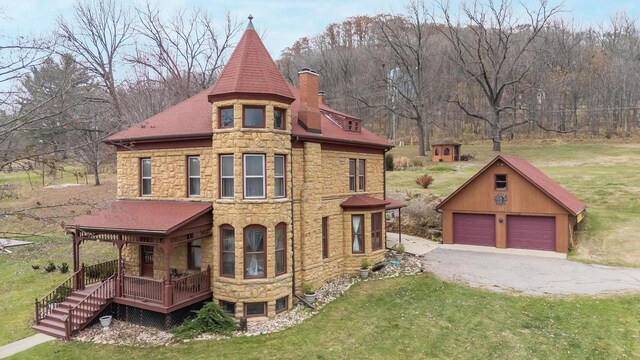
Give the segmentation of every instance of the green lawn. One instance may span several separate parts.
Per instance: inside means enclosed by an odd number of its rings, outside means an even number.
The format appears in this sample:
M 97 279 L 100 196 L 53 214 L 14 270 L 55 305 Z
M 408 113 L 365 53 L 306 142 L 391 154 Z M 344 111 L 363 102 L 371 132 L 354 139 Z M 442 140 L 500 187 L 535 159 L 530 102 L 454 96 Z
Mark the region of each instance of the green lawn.
M 217 358 L 242 359 L 309 359 L 363 359 L 416 358 L 499 359 L 536 358 L 540 359 L 635 358 L 640 357 L 640 303 L 637 296 L 592 299 L 578 298 L 565 300 L 514 296 L 468 288 L 443 282 L 430 275 L 420 275 L 357 284 L 343 297 L 328 305 L 317 315 L 293 328 L 274 334 L 217 341 L 201 341 L 172 346 L 150 349 L 76 343 L 50 342 L 18 355 L 15 359 L 59 358 L 74 359 L 173 359 L 178 358 L 201 359 Z
M 640 182 L 640 146 L 636 144 L 561 144 L 515 145 L 504 143 L 503 154 L 523 157 L 527 159 L 586 203 L 588 207 L 585 226 L 578 234 L 578 247 L 569 256 L 576 260 L 626 266 L 640 267 L 640 243 L 636 239 L 640 229 Z M 434 165 L 429 161 L 425 167 L 411 170 L 387 172 L 387 184 L 389 191 L 420 193 L 431 192 L 445 197 L 463 183 L 495 156 L 489 145 L 484 143 L 477 145 L 464 145 L 461 153 L 474 153 L 478 156 L 471 162 L 459 162 L 447 165 L 457 171 L 442 171 L 441 165 L 436 164 L 438 171 L 433 171 L 429 168 Z M 434 182 L 428 190 L 421 189 L 415 182 L 417 176 L 429 172 L 434 178 Z M 392 150 L 395 156 L 403 156 L 413 159 L 417 154 L 417 147 L 402 147 Z

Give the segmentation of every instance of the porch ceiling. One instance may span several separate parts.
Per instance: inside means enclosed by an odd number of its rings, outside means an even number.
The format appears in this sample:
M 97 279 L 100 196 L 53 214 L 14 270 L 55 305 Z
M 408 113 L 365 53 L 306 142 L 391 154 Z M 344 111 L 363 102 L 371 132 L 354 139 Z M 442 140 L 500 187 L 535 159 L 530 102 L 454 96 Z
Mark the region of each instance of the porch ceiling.
M 92 232 L 127 233 L 141 233 L 165 236 L 174 233 L 183 228 L 190 227 L 191 223 L 212 211 L 211 203 L 197 202 L 123 200 L 111 203 L 108 207 L 91 214 L 79 216 L 65 227 L 70 230 L 75 229 Z

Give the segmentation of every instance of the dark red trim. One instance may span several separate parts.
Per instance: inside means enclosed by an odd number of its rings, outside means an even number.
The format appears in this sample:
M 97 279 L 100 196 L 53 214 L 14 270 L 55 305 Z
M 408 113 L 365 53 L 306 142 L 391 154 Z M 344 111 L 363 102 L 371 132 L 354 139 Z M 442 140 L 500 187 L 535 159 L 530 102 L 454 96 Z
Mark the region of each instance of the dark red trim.
M 268 306 L 267 302 L 253 302 L 249 303 L 245 303 L 243 307 L 244 308 L 243 311 L 244 316 L 248 318 L 253 317 L 267 316 L 268 314 Z M 248 315 L 247 312 L 247 305 L 249 304 L 263 304 L 264 312 L 261 314 L 256 314 Z
M 494 174 L 494 190 L 499 191 L 506 191 L 508 188 L 508 181 L 507 183 L 508 178 L 507 174 Z M 497 185 L 498 180 L 497 179 L 498 176 L 504 176 L 505 178 L 504 183 L 505 181 L 505 187 L 503 188 L 498 188 Z
M 235 93 L 230 93 L 215 95 L 208 95 L 208 101 L 211 103 L 220 101 L 233 100 L 264 100 L 280 102 L 289 105 L 296 99 L 292 98 L 287 98 L 289 97 L 274 94 L 258 93 L 241 93 L 233 92 Z
M 207 137 L 188 138 L 180 139 L 168 139 L 146 140 L 126 141 L 128 142 L 108 143 L 116 146 L 116 151 L 132 151 L 145 150 L 166 149 L 189 148 L 212 147 L 212 135 L 208 135 Z
M 278 314 L 287 310 L 288 310 L 289 306 L 288 295 L 277 299 L 276 300 L 276 307 L 275 305 L 276 310 L 275 310 L 277 315 Z M 277 308 L 277 303 L 279 300 L 283 300 L 284 298 L 285 307 L 279 310 Z
M 243 279 L 258 279 L 267 278 L 268 273 L 268 269 L 267 242 L 267 228 L 261 225 L 254 224 L 246 226 L 243 230 Z M 248 253 L 246 244 L 248 231 L 252 229 L 261 229 L 264 234 L 263 243 L 264 241 L 263 247 L 264 271 L 264 276 L 249 276 L 246 274 L 247 254 Z
M 229 106 L 218 107 L 218 129 L 229 129 L 234 127 L 235 123 L 235 110 L 233 105 Z M 226 110 L 224 109 L 230 109 L 234 110 L 234 119 L 231 126 L 227 126 L 223 127 L 222 124 L 222 115 L 221 117 L 222 110 Z
M 380 154 L 380 155 L 384 154 L 384 148 L 372 148 L 363 146 L 342 144 L 329 143 L 325 143 L 321 143 L 321 149 L 327 151 L 353 152 L 371 154 Z
M 287 126 L 286 116 L 287 112 L 288 111 L 284 108 L 275 106 L 273 108 L 274 115 L 273 118 L 274 129 L 282 130 L 286 130 Z M 275 112 L 277 111 L 281 111 L 282 113 L 282 127 L 276 127 L 275 124 Z
M 276 232 L 279 227 L 283 227 L 283 234 L 284 238 L 283 243 L 283 248 L 279 251 L 283 251 L 284 253 L 283 260 L 284 258 L 284 271 L 280 272 L 277 271 L 275 266 L 277 258 L 274 256 L 274 268 L 274 272 L 276 276 L 288 273 L 287 268 L 288 264 L 287 257 L 287 227 L 286 223 L 283 222 L 276 225 L 275 230 Z M 274 235 L 274 254 L 275 255 L 279 250 L 279 249 L 275 247 L 277 244 L 277 242 Z
M 351 214 L 350 224 L 352 237 L 351 238 L 351 243 L 352 253 L 355 254 L 365 253 L 365 218 L 364 214 L 353 214 L 352 216 Z M 353 251 L 353 245 L 354 235 L 357 235 L 355 234 L 361 235 L 362 242 L 361 243 L 361 251 L 356 251 L 358 252 Z M 361 224 L 360 228 L 362 229 L 362 233 L 357 233 L 354 231 L 353 224 L 353 218 L 356 217 L 360 217 L 361 219 Z
M 223 266 L 223 254 L 225 253 L 224 248 L 224 239 L 223 234 L 224 230 L 233 230 L 234 234 L 234 245 L 235 243 L 235 237 L 236 233 L 234 227 L 228 224 L 224 224 L 219 227 L 219 235 L 220 257 L 219 261 L 220 271 L 220 276 L 228 278 L 235 278 L 236 269 L 235 256 L 235 246 L 233 251 L 234 259 L 234 267 L 233 274 L 225 274 L 223 271 L 224 267 Z

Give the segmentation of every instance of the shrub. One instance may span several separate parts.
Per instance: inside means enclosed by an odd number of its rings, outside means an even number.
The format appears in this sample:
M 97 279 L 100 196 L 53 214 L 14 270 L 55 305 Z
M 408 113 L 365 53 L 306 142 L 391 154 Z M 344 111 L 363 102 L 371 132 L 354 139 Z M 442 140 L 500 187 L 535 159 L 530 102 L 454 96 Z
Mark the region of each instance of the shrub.
M 407 168 L 409 163 L 409 162 L 408 158 L 404 157 L 396 157 L 398 158 L 394 158 L 393 163 L 394 169 L 397 170 L 403 170 Z
M 394 169 L 394 157 L 392 153 L 389 153 L 385 154 L 385 165 L 386 171 L 393 171 Z
M 405 252 L 405 248 L 403 244 L 396 244 L 398 245 L 394 246 L 395 250 L 398 254 L 403 254 Z
M 423 174 L 416 179 L 416 183 L 426 189 L 427 188 L 431 185 L 434 180 L 433 177 L 427 174 Z
M 475 159 L 475 154 L 461 154 L 460 157 L 460 161 L 471 161 Z
M 31 265 L 32 269 L 34 270 L 38 270 L 40 269 L 40 265 Z
M 363 258 L 361 264 L 361 269 L 365 270 L 370 268 L 371 264 L 368 258 Z
M 49 262 L 49 264 L 43 268 L 48 273 L 50 273 L 55 271 L 57 267 L 56 266 L 53 262 Z
M 424 165 L 424 159 L 423 159 L 419 157 L 416 157 L 411 159 L 411 165 L 414 167 L 423 167 Z
M 205 333 L 228 334 L 236 328 L 236 325 L 233 319 L 227 314 L 216 304 L 212 302 L 207 302 L 201 309 L 196 312 L 196 317 L 195 318 L 184 323 L 180 326 L 172 330 L 172 331 L 177 339 L 186 339 L 195 337 Z
M 68 263 L 64 262 L 59 266 L 57 267 L 62 274 L 68 273 L 69 269 L 69 267 Z
M 73 291 L 74 290 L 70 287 L 66 286 L 59 286 L 55 291 L 53 295 L 48 303 L 44 304 L 45 306 L 49 306 L 50 304 L 63 302 L 65 298 L 71 295 Z

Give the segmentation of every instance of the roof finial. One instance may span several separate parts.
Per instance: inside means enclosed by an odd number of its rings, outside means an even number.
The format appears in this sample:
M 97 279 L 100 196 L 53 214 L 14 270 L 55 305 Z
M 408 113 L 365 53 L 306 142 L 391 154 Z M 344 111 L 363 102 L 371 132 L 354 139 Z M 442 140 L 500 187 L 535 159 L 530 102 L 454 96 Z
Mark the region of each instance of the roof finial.
M 253 17 L 250 13 L 249 17 L 248 15 L 249 23 L 247 27 L 247 31 L 249 29 L 254 29 L 254 27 L 252 21 Z

